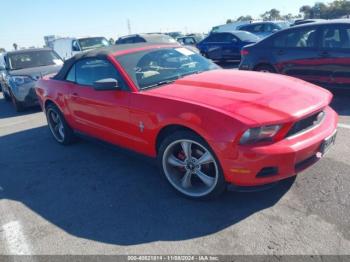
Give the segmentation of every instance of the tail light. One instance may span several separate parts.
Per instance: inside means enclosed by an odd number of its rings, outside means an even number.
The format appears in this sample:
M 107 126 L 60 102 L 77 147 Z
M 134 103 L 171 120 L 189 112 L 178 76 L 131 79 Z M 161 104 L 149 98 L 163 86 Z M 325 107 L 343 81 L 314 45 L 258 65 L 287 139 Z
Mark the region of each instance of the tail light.
M 245 56 L 249 54 L 249 51 L 246 49 L 242 49 L 241 52 L 241 56 Z

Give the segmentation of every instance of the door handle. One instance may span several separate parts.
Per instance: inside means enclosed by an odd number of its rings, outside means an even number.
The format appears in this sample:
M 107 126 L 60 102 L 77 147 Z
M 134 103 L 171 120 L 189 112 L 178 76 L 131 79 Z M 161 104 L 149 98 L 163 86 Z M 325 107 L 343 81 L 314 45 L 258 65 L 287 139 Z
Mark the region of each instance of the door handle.
M 285 51 L 283 50 L 278 50 L 277 53 L 279 55 L 284 55 L 285 53 Z
M 79 96 L 78 93 L 72 93 L 72 96 Z

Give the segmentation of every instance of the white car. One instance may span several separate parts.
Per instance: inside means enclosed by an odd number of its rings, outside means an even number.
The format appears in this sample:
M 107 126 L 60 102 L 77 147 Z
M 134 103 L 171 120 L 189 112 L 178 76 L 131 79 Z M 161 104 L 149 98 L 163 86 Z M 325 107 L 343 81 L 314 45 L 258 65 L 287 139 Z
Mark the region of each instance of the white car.
M 109 46 L 110 44 L 106 38 L 102 37 L 87 37 L 85 38 L 61 38 L 53 41 L 53 50 L 64 60 L 66 60 L 79 53 L 85 51 L 98 48 Z

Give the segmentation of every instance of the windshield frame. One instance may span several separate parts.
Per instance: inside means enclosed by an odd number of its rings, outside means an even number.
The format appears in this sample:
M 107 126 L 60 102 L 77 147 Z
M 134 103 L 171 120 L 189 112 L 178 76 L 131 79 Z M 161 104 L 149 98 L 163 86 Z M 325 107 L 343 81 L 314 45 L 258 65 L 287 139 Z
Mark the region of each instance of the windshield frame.
M 202 72 L 216 70 L 220 69 L 222 68 L 210 60 L 202 56 L 183 46 L 167 46 L 169 47 L 154 48 L 132 52 L 125 54 L 117 55 L 113 55 L 114 58 L 124 71 L 138 91 L 142 91 L 169 84 L 177 80 L 190 75 L 202 73 Z M 195 58 L 201 60 L 197 61 L 193 61 L 190 63 L 184 63 L 184 65 L 193 64 L 197 64 L 201 62 L 205 63 L 200 65 L 205 68 L 198 67 L 193 70 L 189 70 L 186 72 L 180 72 L 172 75 L 168 77 L 162 78 L 157 81 L 152 82 L 147 85 L 141 85 L 137 78 L 137 73 L 146 73 L 146 71 L 135 71 L 139 68 L 138 66 L 142 60 L 148 55 L 154 52 L 160 51 L 173 50 L 178 51 L 179 49 L 183 50 L 184 49 L 192 55 L 191 59 Z M 177 68 L 167 68 L 158 66 L 160 70 L 162 69 L 164 70 L 171 69 L 180 71 L 181 67 Z
M 6 58 L 6 68 L 7 66 L 9 70 L 18 70 L 34 68 L 39 67 L 52 66 L 59 65 L 63 65 L 63 61 L 61 57 L 53 50 L 33 50 L 29 51 L 23 50 L 23 52 L 17 52 L 7 53 Z M 49 63 L 45 64 L 36 65 L 19 67 L 15 67 L 14 68 L 12 59 L 13 60 L 15 56 L 17 56 L 29 54 L 34 54 L 43 53 L 45 52 L 50 53 L 52 56 L 52 64 Z M 54 60 L 58 60 L 61 62 L 59 63 L 55 63 Z

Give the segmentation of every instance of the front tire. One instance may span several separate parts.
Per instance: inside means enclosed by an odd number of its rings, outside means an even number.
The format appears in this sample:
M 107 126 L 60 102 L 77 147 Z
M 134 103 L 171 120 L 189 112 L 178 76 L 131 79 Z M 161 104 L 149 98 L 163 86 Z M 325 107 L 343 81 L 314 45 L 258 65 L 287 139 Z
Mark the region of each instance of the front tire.
M 75 139 L 74 132 L 69 126 L 67 122 L 65 120 L 63 115 L 60 111 L 55 105 L 51 104 L 46 109 L 46 116 L 49 128 L 54 138 L 59 144 L 64 145 L 68 145 L 73 143 Z
M 226 189 L 226 184 L 220 164 L 214 153 L 206 142 L 200 136 L 188 131 L 179 131 L 164 139 L 159 149 L 158 160 L 162 171 L 168 181 L 176 191 L 189 198 L 194 199 L 211 199 L 220 195 Z
M 10 98 L 14 107 L 16 111 L 16 112 L 20 112 L 24 111 L 24 107 L 21 102 L 18 101 L 12 93 L 11 92 L 11 96 Z M 6 100 L 6 97 L 5 98 Z

